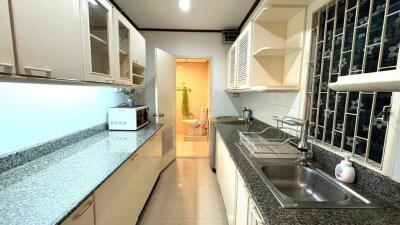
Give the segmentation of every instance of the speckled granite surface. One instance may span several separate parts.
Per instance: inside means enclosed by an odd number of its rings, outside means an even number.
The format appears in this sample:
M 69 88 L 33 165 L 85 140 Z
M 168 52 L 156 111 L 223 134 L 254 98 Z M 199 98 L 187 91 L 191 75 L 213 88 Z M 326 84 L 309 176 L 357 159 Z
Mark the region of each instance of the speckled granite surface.
M 389 225 L 400 224 L 400 209 L 392 207 L 388 207 L 376 209 L 283 209 L 272 193 L 251 164 L 236 145 L 239 140 L 238 130 L 250 131 L 260 131 L 268 126 L 257 121 L 256 120 L 251 128 L 246 125 L 238 125 L 216 124 L 217 130 L 220 134 L 229 151 L 234 162 L 248 187 L 250 193 L 267 224 L 272 225 L 342 225 L 346 224 L 357 225 L 378 225 L 385 224 Z M 379 175 L 369 181 L 364 177 L 362 181 L 352 187 L 369 199 L 378 201 L 381 196 L 383 200 L 387 200 L 386 196 L 395 195 L 399 195 L 398 185 L 390 183 L 384 187 L 379 187 L 384 182 L 389 183 L 388 178 Z M 324 163 L 323 160 L 330 161 L 332 165 L 336 165 L 339 158 L 330 158 L 329 154 L 335 155 L 324 150 L 319 154 L 317 148 L 316 155 L 320 157 L 320 163 Z M 360 176 L 364 176 L 377 175 L 373 173 L 369 174 L 362 168 Z M 334 175 L 328 171 L 329 165 L 326 165 L 323 169 L 331 175 Z M 398 199 L 390 203 L 395 205 Z M 376 196 L 369 192 L 376 192 Z M 358 173 L 361 168 L 356 168 Z
M 80 141 L 96 134 L 102 132 L 107 129 L 107 124 L 105 123 L 76 132 L 72 133 L 68 135 L 57 138 L 52 139 L 45 142 L 34 145 L 21 150 L 4 155 L 0 156 L 0 174 L 4 172 L 22 165 L 46 155 Z
M 118 168 L 154 134 L 163 125 L 151 124 L 136 132 L 112 131 L 105 131 L 47 155 L 4 173 L 0 174 L 0 224 L 15 225 L 37 225 L 56 224 L 60 222 L 70 213 L 104 181 Z

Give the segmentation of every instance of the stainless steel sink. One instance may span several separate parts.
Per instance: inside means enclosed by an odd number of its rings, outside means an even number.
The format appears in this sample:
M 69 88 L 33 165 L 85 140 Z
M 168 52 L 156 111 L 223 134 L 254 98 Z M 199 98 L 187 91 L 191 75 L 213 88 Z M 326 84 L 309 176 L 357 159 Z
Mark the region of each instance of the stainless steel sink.
M 300 166 L 296 164 L 290 159 L 272 159 L 274 160 L 252 158 L 248 151 L 239 145 L 246 157 L 251 163 L 279 202 L 284 208 L 375 208 L 379 207 L 368 200 L 347 186 L 331 177 L 321 170 L 311 164 L 307 166 Z
M 318 202 L 339 201 L 344 201 L 349 199 L 351 197 L 346 192 L 336 185 L 330 180 L 316 172 L 316 171 L 306 167 L 293 165 L 269 165 L 262 167 L 262 171 L 265 175 L 279 192 L 288 197 L 301 201 L 314 201 Z

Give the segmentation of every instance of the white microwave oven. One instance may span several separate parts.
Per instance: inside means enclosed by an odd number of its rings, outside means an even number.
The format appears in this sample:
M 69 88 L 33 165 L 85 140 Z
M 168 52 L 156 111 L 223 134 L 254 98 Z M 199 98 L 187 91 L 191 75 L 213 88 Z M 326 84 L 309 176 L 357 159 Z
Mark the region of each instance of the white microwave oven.
M 124 106 L 113 107 L 108 109 L 108 126 L 109 130 L 138 130 L 143 127 L 149 124 L 149 107 L 141 105 L 132 106 L 122 105 Z

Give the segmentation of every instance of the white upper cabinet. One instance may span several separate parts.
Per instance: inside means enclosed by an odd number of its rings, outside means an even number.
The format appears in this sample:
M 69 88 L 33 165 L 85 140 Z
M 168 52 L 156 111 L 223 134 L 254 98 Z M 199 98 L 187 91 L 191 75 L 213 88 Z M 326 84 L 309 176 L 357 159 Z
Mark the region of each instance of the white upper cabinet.
M 1 36 L 0 41 L 0 72 L 9 73 L 15 73 L 14 50 L 13 52 L 12 36 L 9 13 L 9 9 L 8 0 L 0 0 L 0 32 Z
M 115 50 L 114 54 L 116 62 L 115 63 L 115 83 L 119 84 L 130 85 L 132 84 L 132 59 L 131 36 L 132 36 L 134 27 L 130 23 L 119 11 L 114 8 L 113 12 L 114 28 L 114 32 Z
M 247 26 L 242 32 L 238 38 L 237 49 L 237 56 L 236 65 L 237 69 L 236 74 L 236 88 L 239 89 L 245 89 L 250 88 L 250 79 L 251 73 L 250 75 L 251 57 L 251 26 Z
M 228 90 L 239 91 L 266 91 L 285 90 L 287 91 L 300 89 L 301 68 L 303 52 L 303 43 L 305 27 L 306 11 L 305 7 L 301 6 L 279 6 L 269 5 L 260 12 L 253 21 L 244 28 L 234 44 L 237 49 L 237 59 L 233 60 L 230 57 L 231 67 L 235 67 L 235 85 L 230 84 Z M 233 82 L 232 74 L 227 74 L 227 79 Z
M 80 12 L 80 0 L 16 0 L 11 2 L 12 13 L 15 36 L 16 52 L 18 60 L 18 64 L 17 73 L 22 74 L 45 77 L 72 79 L 82 80 L 83 76 L 82 38 Z M 2 18 L 0 24 L 5 23 Z M 5 14 L 0 13 L 0 18 Z
M 228 51 L 226 55 L 226 61 L 227 59 L 226 66 L 226 89 L 236 89 L 236 84 L 237 76 L 236 78 L 237 68 L 237 47 L 236 42 L 235 42 Z
M 81 0 L 82 4 L 83 13 L 82 13 L 84 49 L 84 58 L 85 80 L 95 82 L 114 83 L 115 63 L 114 52 L 113 31 L 112 6 L 107 0 Z
M 146 42 L 144 37 L 135 29 L 134 29 L 132 37 L 132 46 L 133 58 L 133 62 L 143 67 L 146 67 Z

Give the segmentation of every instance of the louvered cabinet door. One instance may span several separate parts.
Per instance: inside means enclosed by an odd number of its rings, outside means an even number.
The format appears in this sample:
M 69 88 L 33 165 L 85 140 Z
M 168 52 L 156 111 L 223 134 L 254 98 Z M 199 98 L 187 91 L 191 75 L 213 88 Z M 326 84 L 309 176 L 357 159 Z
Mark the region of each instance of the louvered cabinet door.
M 229 89 L 236 89 L 237 87 L 237 50 L 237 46 L 236 41 L 232 46 L 229 52 L 229 81 L 228 86 L 229 84 Z
M 247 29 L 243 31 L 238 40 L 237 47 L 237 52 L 238 50 L 237 57 L 237 66 L 236 85 L 237 89 L 245 89 L 250 88 L 250 71 L 251 53 L 250 42 L 251 38 L 251 34 L 250 31 L 252 30 L 245 28 Z

